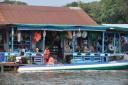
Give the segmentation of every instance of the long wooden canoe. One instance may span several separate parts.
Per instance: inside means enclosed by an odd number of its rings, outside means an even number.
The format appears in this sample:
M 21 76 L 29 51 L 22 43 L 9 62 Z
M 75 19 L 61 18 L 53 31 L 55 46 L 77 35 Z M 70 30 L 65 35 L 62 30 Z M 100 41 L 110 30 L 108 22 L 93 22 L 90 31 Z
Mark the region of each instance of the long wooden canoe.
M 61 64 L 47 65 L 30 65 L 20 66 L 18 70 L 18 72 L 22 73 L 27 72 L 38 72 L 49 71 L 53 71 L 68 70 L 121 70 L 128 69 L 128 61 L 111 61 L 113 62 L 105 63 L 100 63 L 86 64 Z

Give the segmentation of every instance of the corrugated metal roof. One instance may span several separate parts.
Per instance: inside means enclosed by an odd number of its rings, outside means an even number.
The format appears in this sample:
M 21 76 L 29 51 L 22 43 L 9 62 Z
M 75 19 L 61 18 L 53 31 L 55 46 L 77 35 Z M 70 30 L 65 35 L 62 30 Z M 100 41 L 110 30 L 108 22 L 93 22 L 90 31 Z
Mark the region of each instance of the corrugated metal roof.
M 85 13 L 82 9 L 74 8 L 57 7 L 38 6 L 34 6 L 18 5 L 4 4 L 0 4 L 0 24 L 59 24 L 76 25 L 97 25 L 97 23 L 86 14 L 88 13 Z

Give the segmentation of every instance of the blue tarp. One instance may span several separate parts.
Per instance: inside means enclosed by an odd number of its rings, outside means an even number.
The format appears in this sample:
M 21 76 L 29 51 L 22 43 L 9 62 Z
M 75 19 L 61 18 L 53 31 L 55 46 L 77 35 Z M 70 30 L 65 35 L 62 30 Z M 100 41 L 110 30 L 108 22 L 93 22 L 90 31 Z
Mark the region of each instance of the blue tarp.
M 62 25 L 48 24 L 17 24 L 16 26 L 18 30 L 44 30 L 59 31 L 68 31 L 81 30 L 96 31 L 105 31 L 111 27 L 107 26 L 88 26 L 80 25 L 82 26 L 74 25 Z
M 5 58 L 6 58 L 4 54 L 5 53 L 0 53 L 0 62 L 5 62 Z

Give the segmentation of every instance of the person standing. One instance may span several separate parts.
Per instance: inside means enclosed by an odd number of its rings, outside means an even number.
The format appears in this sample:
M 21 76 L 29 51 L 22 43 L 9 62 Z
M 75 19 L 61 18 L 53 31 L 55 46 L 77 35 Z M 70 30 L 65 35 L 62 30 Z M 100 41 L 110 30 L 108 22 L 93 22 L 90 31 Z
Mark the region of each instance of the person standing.
M 46 49 L 44 51 L 44 62 L 46 65 L 47 61 L 48 63 L 49 57 L 50 52 L 47 46 Z

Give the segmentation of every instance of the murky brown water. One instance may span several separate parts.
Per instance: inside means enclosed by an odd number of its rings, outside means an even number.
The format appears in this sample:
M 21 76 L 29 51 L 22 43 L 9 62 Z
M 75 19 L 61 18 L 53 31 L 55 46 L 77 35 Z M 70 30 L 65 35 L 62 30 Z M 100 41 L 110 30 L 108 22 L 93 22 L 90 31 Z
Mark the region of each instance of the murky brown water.
M 128 71 L 71 71 L 69 72 L 50 72 L 34 73 L 22 73 L 24 74 L 16 73 L 1 73 L 0 76 L 0 85 L 128 85 Z

